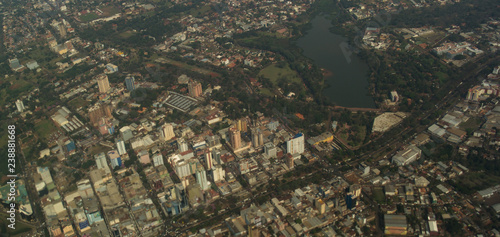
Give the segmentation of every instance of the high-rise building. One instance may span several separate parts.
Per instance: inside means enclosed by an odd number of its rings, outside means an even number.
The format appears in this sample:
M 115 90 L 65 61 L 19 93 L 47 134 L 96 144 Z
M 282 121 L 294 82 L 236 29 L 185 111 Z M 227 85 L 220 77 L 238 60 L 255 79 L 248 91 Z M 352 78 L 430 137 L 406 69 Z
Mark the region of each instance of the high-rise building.
M 269 142 L 270 143 L 266 143 L 264 147 L 264 151 L 268 158 L 276 158 L 277 156 L 277 150 L 273 143 Z
M 127 152 L 126 150 L 124 141 L 122 139 L 118 139 L 116 144 L 118 152 L 118 153 L 120 156 L 126 154 Z
M 125 82 L 127 90 L 132 91 L 135 89 L 135 78 L 133 76 L 129 75 L 125 78 Z
M 221 163 L 221 151 L 218 149 L 213 149 L 212 152 L 212 157 L 213 161 L 214 161 L 218 164 L 220 165 Z
M 252 144 L 254 147 L 258 147 L 263 145 L 264 141 L 264 139 L 263 134 L 261 130 L 257 128 L 254 128 L 251 130 L 252 134 Z
M 195 173 L 197 182 L 200 186 L 200 188 L 204 191 L 209 189 L 211 187 L 209 187 L 207 178 L 205 169 L 200 165 L 201 166 L 198 166 Z
M 205 163 L 206 161 L 207 170 L 211 170 L 213 167 L 213 163 L 212 154 L 208 149 L 205 154 Z
M 113 151 L 109 151 L 107 154 L 110 160 L 111 168 L 114 169 L 117 167 L 121 167 L 122 163 L 122 162 L 121 158 L 116 150 L 111 150 Z
M 230 129 L 230 135 L 231 145 L 234 150 L 239 149 L 241 146 L 241 136 L 240 131 L 234 128 Z
M 102 152 L 96 155 L 95 154 L 95 158 L 96 164 L 98 169 L 103 169 L 106 173 L 107 174 L 111 173 L 111 172 L 106 160 L 106 156 L 104 152 Z
M 252 128 L 251 130 L 252 144 L 254 147 L 258 147 L 258 133 L 257 128 Z
M 291 154 L 287 154 L 286 159 L 286 164 L 289 169 L 293 169 L 294 167 L 294 158 Z
M 17 108 L 18 112 L 23 112 L 25 108 L 23 103 L 24 102 L 18 99 L 15 103 Z
M 125 126 L 121 128 L 120 129 L 120 133 L 123 140 L 123 141 L 127 141 L 131 139 L 132 137 L 133 139 L 133 133 L 130 127 L 129 126 Z
M 177 140 L 179 152 L 181 153 L 189 150 L 188 144 L 185 140 L 181 138 L 182 139 Z
M 182 179 L 183 178 L 187 176 L 193 174 L 190 172 L 189 165 L 189 164 L 184 161 L 181 161 L 177 163 L 176 162 L 175 167 L 176 173 L 178 177 Z
M 58 23 L 58 28 L 60 36 L 64 38 L 65 37 L 67 32 L 66 33 L 66 28 L 64 24 L 62 23 Z
M 194 81 L 193 81 L 189 83 L 188 87 L 190 96 L 194 97 L 198 97 L 201 96 L 202 92 L 202 88 L 201 83 Z
M 162 126 L 162 138 L 166 141 L 170 140 L 175 137 L 175 135 L 173 129 L 173 125 L 171 123 L 167 123 Z
M 101 74 L 97 76 L 97 81 L 100 93 L 107 93 L 110 89 L 109 81 L 107 75 L 103 74 Z
M 297 133 L 293 138 L 288 141 L 287 142 L 287 153 L 292 154 L 300 154 L 304 152 L 304 137 L 302 133 Z
M 225 172 L 221 165 L 215 165 L 214 168 L 213 172 L 213 176 L 214 182 L 218 182 L 224 180 L 225 178 Z
M 102 118 L 112 118 L 110 105 L 109 106 L 105 104 L 96 104 L 89 109 L 89 118 L 91 123 L 95 126 L 97 125 Z
M 264 142 L 264 137 L 262 132 L 259 128 L 258 133 L 258 144 L 259 146 L 263 146 Z
M 237 122 L 237 129 L 242 132 L 247 132 L 247 121 L 244 119 L 239 119 Z

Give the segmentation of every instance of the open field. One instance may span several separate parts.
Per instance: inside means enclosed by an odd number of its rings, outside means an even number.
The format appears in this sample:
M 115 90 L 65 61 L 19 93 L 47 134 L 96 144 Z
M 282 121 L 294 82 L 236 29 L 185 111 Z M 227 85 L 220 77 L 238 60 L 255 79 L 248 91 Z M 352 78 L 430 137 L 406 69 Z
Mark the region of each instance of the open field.
M 211 10 L 211 6 L 209 5 L 203 5 L 202 7 L 198 8 L 194 8 L 190 10 L 190 14 L 193 16 L 201 16 L 207 12 Z
M 49 135 L 58 130 L 51 120 L 43 120 L 36 124 L 35 125 L 35 131 L 39 138 L 44 141 L 49 137 Z
M 83 22 L 88 22 L 98 19 L 99 17 L 96 13 L 90 12 L 92 13 L 88 13 L 84 15 L 82 15 L 78 18 Z
M 463 122 L 459 124 L 459 128 L 465 130 L 470 129 L 474 130 L 478 128 L 479 128 L 480 124 L 482 123 L 481 119 L 476 117 L 472 117 L 465 122 Z
M 89 104 L 89 102 L 79 97 L 77 97 L 68 102 L 68 104 L 71 108 L 75 110 L 83 106 L 85 106 Z
M 214 77 L 218 77 L 220 76 L 218 73 L 214 72 L 191 65 L 181 62 L 166 58 L 157 58 L 157 59 L 153 61 L 156 63 L 162 63 L 169 64 L 185 69 L 193 71 L 199 73 L 207 75 L 210 75 Z
M 275 64 L 273 64 L 263 69 L 259 72 L 258 76 L 264 76 L 262 77 L 267 78 L 274 84 L 272 85 L 277 86 L 280 79 L 285 79 L 287 82 L 292 83 L 296 83 L 301 84 L 302 82 L 300 78 L 296 72 L 291 69 L 288 65 L 283 66 L 285 67 L 280 67 Z
M 126 31 L 125 31 L 118 34 L 119 37 L 125 39 L 129 38 L 134 35 L 137 34 L 137 33 L 130 30 Z
M 120 9 L 117 8 L 113 6 L 107 6 L 99 9 L 102 11 L 103 11 L 103 17 L 108 17 L 114 15 L 118 13 L 120 13 Z
M 273 96 L 274 94 L 267 88 L 261 88 L 259 92 L 262 94 L 269 96 Z

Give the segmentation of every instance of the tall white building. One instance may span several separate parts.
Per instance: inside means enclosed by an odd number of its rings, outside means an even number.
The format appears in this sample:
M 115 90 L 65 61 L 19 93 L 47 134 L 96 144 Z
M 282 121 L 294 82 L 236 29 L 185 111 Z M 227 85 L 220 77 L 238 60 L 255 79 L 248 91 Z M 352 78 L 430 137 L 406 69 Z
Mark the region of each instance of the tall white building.
M 120 156 L 126 154 L 127 152 L 125 146 L 125 144 L 123 140 L 119 139 L 119 141 L 118 139 L 116 144 L 118 152 L 118 153 Z
M 96 155 L 95 156 L 96 165 L 98 169 L 103 169 L 106 173 L 107 174 L 111 173 L 110 169 L 107 163 L 105 154 L 106 153 L 102 152 Z
M 21 112 L 23 112 L 25 108 L 23 103 L 22 101 L 18 99 L 15 103 L 18 111 Z
M 225 172 L 221 165 L 215 165 L 213 171 L 213 176 L 214 182 L 219 182 L 225 179 Z
M 287 153 L 292 154 L 300 154 L 304 152 L 304 136 L 302 133 L 298 133 L 298 134 L 288 141 L 287 142 Z
M 181 138 L 182 139 L 180 139 L 176 142 L 178 142 L 178 148 L 180 153 L 184 152 L 188 150 L 189 150 L 188 144 L 185 140 Z
M 216 162 L 217 164 L 221 164 L 222 163 L 221 160 L 221 151 L 218 149 L 213 149 L 212 152 L 212 160 Z
M 266 143 L 264 147 L 264 151 L 268 158 L 276 158 L 277 156 L 277 150 L 273 143 L 269 142 L 270 143 Z
M 205 159 L 207 167 L 207 170 L 211 170 L 213 168 L 213 164 L 212 153 L 209 151 L 208 150 L 205 154 Z
M 121 135 L 123 140 L 126 141 L 127 141 L 134 137 L 133 133 L 130 127 L 129 126 L 125 126 L 121 128 L 120 129 L 120 133 Z
M 209 187 L 207 178 L 205 169 L 201 166 L 198 166 L 198 167 L 195 174 L 196 176 L 197 183 L 199 184 L 201 189 L 204 191 L 209 189 L 211 187 Z
M 179 161 L 175 166 L 177 176 L 182 179 L 183 178 L 187 176 L 191 175 L 190 168 L 189 169 L 189 164 L 184 161 Z
M 172 124 L 168 123 L 167 123 L 162 126 L 162 138 L 165 140 L 163 141 L 167 141 L 175 137 Z

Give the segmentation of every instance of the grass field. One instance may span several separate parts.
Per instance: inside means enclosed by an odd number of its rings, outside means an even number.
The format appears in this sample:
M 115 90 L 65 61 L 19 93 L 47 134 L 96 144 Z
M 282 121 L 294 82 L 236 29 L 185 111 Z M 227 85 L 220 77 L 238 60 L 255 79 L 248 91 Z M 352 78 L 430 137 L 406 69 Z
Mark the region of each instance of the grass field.
M 89 22 L 97 19 L 100 17 L 95 13 L 91 13 L 93 12 L 89 13 L 88 13 L 84 15 L 82 15 L 78 18 L 83 22 Z
M 303 84 L 300 78 L 297 73 L 288 66 L 288 64 L 281 68 L 276 65 L 277 64 L 273 64 L 263 69 L 259 72 L 258 76 L 264 76 L 262 77 L 267 78 L 273 83 L 274 87 L 278 85 L 278 80 L 281 78 L 285 78 L 289 83 L 293 83 L 295 82 L 299 84 Z
M 267 88 L 261 88 L 260 91 L 260 93 L 268 96 L 273 96 L 274 94 Z
M 39 138 L 44 141 L 49 137 L 49 135 L 56 131 L 57 131 L 57 129 L 53 123 L 49 120 L 42 120 L 42 121 L 36 124 L 35 125 L 35 131 Z
M 137 33 L 130 30 L 126 31 L 125 31 L 118 34 L 119 37 L 125 39 L 126 39 L 136 34 L 137 34 Z
M 92 147 L 88 150 L 90 150 L 90 153 L 93 157 L 93 155 L 98 154 L 102 152 L 106 152 L 112 149 L 108 148 L 110 147 L 106 147 L 101 145 L 97 145 Z
M 89 102 L 79 97 L 77 97 L 68 102 L 68 104 L 71 108 L 76 110 L 77 109 L 83 106 L 86 106 Z
M 191 15 L 196 17 L 197 16 L 201 16 L 207 12 L 211 10 L 211 6 L 209 5 L 203 5 L 202 7 L 195 9 L 191 9 L 190 12 Z
M 448 80 L 449 76 L 445 73 L 441 72 L 437 72 L 436 75 L 440 82 L 443 83 L 444 83 Z
M 471 129 L 475 129 L 479 128 L 480 124 L 482 123 L 481 119 L 476 117 L 472 117 L 465 122 L 463 122 L 459 124 L 459 128 L 464 130 Z
M 193 71 L 199 73 L 208 75 L 212 75 L 214 77 L 218 77 L 220 76 L 218 73 L 214 72 L 194 66 L 181 62 L 166 58 L 158 58 L 152 63 L 150 64 L 154 65 L 156 63 L 164 63 L 169 64 L 185 69 Z
M 99 9 L 103 11 L 103 16 L 106 17 L 114 15 L 118 13 L 120 13 L 120 9 L 119 9 L 114 6 L 107 6 Z
M 32 89 L 33 85 L 29 82 L 18 78 L 15 76 L 11 76 L 7 78 L 2 80 L 1 83 L 11 83 L 11 85 L 4 88 L 0 89 L 0 108 L 4 108 L 8 98 L 10 97 L 10 100 L 15 101 L 15 98 L 18 98 L 26 92 Z
M 10 224 L 10 222 L 7 222 L 6 218 L 8 217 L 6 213 L 0 213 L 0 233 L 6 233 L 12 235 L 12 236 L 21 234 L 32 230 L 32 228 L 28 225 L 19 221 L 16 221 L 15 228 L 15 230 L 12 229 L 7 227 L 8 224 Z

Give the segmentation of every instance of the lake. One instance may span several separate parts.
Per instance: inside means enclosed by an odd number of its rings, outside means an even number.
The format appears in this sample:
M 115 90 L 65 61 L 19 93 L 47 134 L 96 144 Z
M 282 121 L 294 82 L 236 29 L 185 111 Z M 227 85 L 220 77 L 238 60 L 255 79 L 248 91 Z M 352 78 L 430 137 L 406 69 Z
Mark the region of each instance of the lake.
M 367 65 L 358 57 L 354 53 L 350 55 L 350 61 L 345 58 L 341 45 L 345 45 L 349 41 L 345 37 L 330 32 L 329 30 L 332 26 L 331 22 L 324 16 L 316 16 L 311 22 L 312 28 L 307 31 L 305 36 L 298 39 L 296 45 L 303 49 L 303 54 L 314 61 L 318 67 L 324 69 L 325 73 L 325 82 L 330 86 L 324 89 L 323 94 L 338 106 L 364 108 L 375 108 L 375 104 L 372 98 L 368 94 L 368 75 L 369 69 Z

